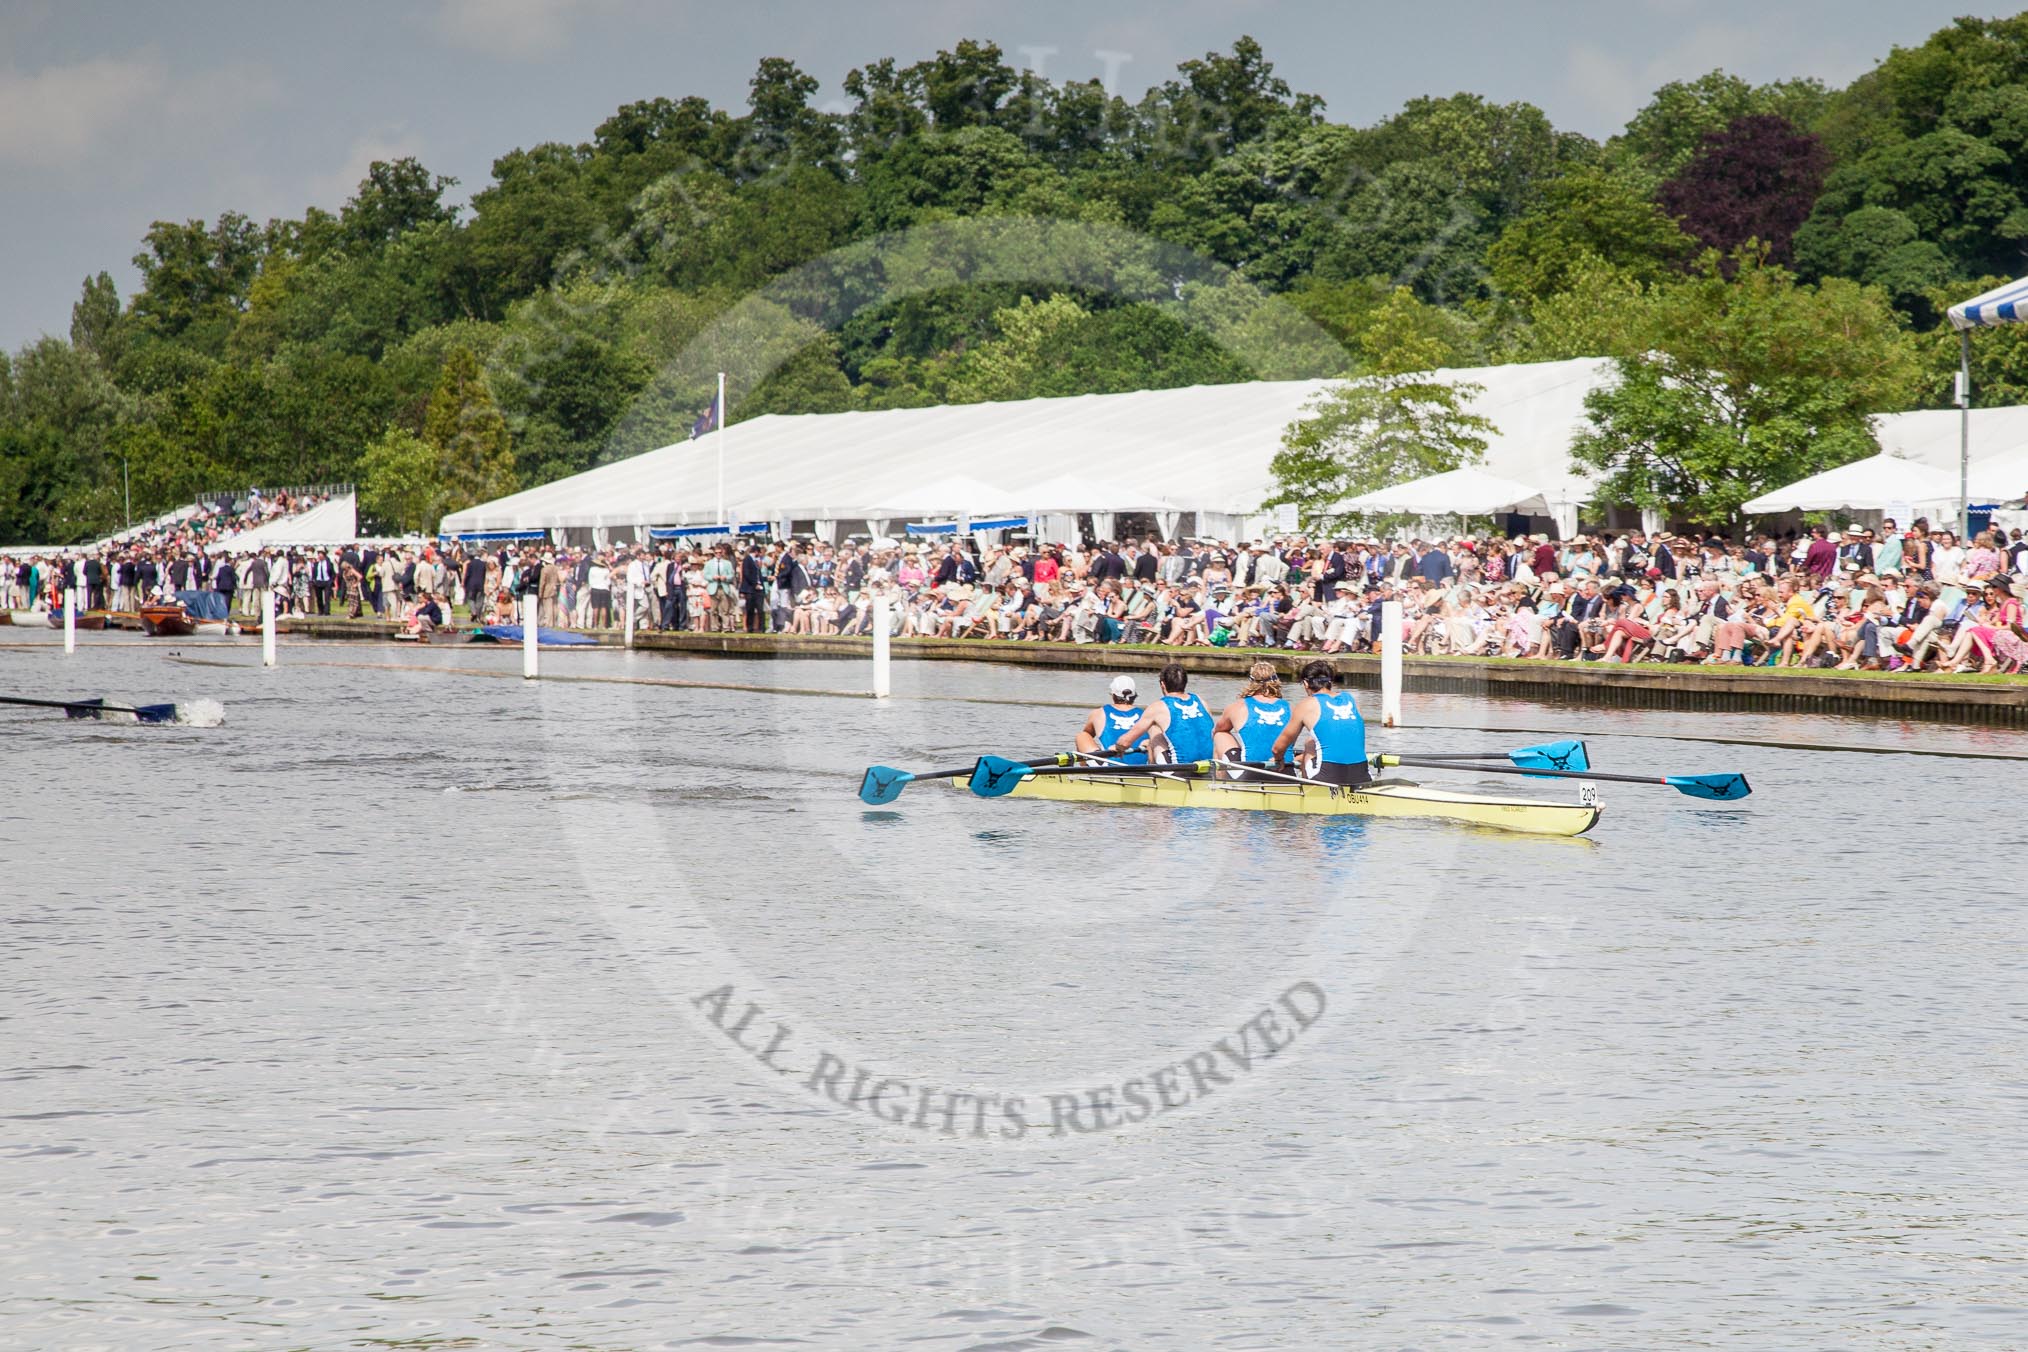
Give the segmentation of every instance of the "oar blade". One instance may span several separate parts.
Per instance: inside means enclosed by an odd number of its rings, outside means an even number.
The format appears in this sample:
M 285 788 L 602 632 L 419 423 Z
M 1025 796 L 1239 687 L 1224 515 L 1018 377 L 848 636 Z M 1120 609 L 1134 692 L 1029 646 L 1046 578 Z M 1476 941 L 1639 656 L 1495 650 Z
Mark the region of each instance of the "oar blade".
M 1516 749 L 1507 753 L 1512 764 L 1524 769 L 1570 771 L 1584 771 L 1590 769 L 1587 746 L 1582 740 L 1564 740 Z
M 138 722 L 146 724 L 160 724 L 177 722 L 179 717 L 179 707 L 174 703 L 157 704 L 137 706 L 134 711 Z
M 872 806 L 884 805 L 895 801 L 909 782 L 916 777 L 909 772 L 885 766 L 872 766 L 866 770 L 858 795 L 861 801 Z
M 968 788 L 977 796 L 990 798 L 1007 795 L 1032 772 L 1032 767 L 1021 762 L 991 755 L 980 757 L 968 781 Z
M 1744 775 L 1733 773 L 1681 776 L 1666 776 L 1662 782 L 1687 795 L 1717 801 L 1735 801 L 1750 795 L 1751 789 Z
M 101 696 L 69 703 L 65 708 L 66 717 L 70 719 L 102 719 L 104 700 Z

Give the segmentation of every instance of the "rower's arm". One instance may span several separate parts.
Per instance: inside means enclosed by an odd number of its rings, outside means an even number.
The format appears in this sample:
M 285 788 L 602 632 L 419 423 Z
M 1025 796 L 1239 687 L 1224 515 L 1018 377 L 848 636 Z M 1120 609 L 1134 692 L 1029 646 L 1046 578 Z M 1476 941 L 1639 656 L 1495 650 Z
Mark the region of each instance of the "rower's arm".
M 1112 744 L 1112 749 L 1123 750 L 1144 736 L 1159 729 L 1166 734 L 1167 722 L 1167 706 L 1159 701 L 1145 712 L 1140 720 L 1122 737 Z
M 1270 759 L 1282 760 L 1294 745 L 1314 715 L 1315 703 L 1307 698 L 1289 720 L 1287 725 L 1278 736 L 1272 748 Z
M 1074 743 L 1076 750 L 1082 753 L 1096 753 L 1103 749 L 1098 737 L 1100 730 L 1100 716 L 1098 711 L 1094 710 L 1088 716 L 1086 721 L 1077 734 Z

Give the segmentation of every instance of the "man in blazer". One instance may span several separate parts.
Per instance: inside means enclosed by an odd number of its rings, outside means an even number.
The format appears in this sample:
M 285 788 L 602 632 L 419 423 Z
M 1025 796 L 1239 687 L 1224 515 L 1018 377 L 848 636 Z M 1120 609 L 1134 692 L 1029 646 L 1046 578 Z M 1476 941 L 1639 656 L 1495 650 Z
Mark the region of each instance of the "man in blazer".
M 742 605 L 745 630 L 750 633 L 764 633 L 766 625 L 766 579 L 757 550 L 750 547 L 741 553 L 738 562 L 738 591 Z

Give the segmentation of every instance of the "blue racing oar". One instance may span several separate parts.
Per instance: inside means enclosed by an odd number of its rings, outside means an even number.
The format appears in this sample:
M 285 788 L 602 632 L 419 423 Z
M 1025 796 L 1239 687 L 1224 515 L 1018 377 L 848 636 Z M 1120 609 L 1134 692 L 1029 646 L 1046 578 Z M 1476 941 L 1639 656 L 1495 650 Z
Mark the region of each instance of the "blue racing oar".
M 63 709 L 68 717 L 74 719 L 97 719 L 108 713 L 132 714 L 138 722 L 152 724 L 176 722 L 178 706 L 173 703 L 132 706 L 110 705 L 101 697 L 75 701 L 57 701 L 14 696 L 0 696 L 0 704 Z
M 867 805 L 880 806 L 895 801 L 909 783 L 927 780 L 963 778 L 974 773 L 978 764 L 974 763 L 963 767 L 925 772 L 910 772 L 886 766 L 873 766 L 866 769 L 858 795 Z M 1072 759 L 1068 753 L 1058 753 L 1052 756 L 1021 762 L 1007 762 L 1037 768 L 1067 764 Z
M 1518 768 L 1539 770 L 1585 771 L 1590 767 L 1586 744 L 1579 740 L 1563 740 L 1509 750 L 1481 753 L 1418 753 L 1423 760 L 1489 761 L 1505 758 Z
M 1150 765 L 1135 765 L 1109 761 L 1098 764 L 1076 763 L 1077 758 L 1065 755 L 1058 761 L 1040 766 L 993 756 L 981 756 L 967 784 L 972 793 L 983 798 L 1008 795 L 1024 778 L 1043 773 L 1060 773 L 1097 776 L 1108 775 L 1161 776 L 1210 775 L 1214 770 L 1214 761 Z
M 1371 759 L 1376 768 L 1406 767 L 1463 770 L 1541 777 L 1555 777 L 1640 784 L 1665 785 L 1689 796 L 1719 801 L 1733 801 L 1749 796 L 1751 789 L 1744 775 L 1735 773 L 1695 775 L 1645 776 L 1510 767 L 1425 758 L 1382 755 Z

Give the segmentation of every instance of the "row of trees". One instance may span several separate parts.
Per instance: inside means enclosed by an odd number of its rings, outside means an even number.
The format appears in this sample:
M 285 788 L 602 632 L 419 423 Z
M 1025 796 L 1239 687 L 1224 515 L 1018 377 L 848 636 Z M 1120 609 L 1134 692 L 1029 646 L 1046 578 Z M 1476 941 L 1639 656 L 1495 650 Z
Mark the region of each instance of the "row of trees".
M 440 511 L 678 439 L 710 398 L 709 371 L 755 289 L 806 329 L 783 360 L 734 386 L 732 417 L 1152 388 L 1317 372 L 1319 339 L 1332 371 L 1378 378 L 1290 435 L 1284 482 L 1305 498 L 1470 456 L 1475 431 L 1416 370 L 1587 354 L 1622 358 L 1625 378 L 1578 453 L 1608 471 L 1613 494 L 1722 515 L 1765 476 L 1814 469 L 1858 452 L 1864 411 L 1943 400 L 1950 357 L 1934 331 L 1942 303 L 2022 264 L 2028 203 L 2028 20 L 1963 20 L 1836 91 L 1805 80 L 1756 87 L 1722 73 L 1668 87 L 1606 143 L 1555 129 L 1539 109 L 1461 94 L 1416 100 L 1370 128 L 1331 123 L 1320 99 L 1291 89 L 1251 39 L 1192 62 L 1136 100 L 1014 69 L 993 44 L 968 42 L 910 67 L 879 61 L 848 76 L 849 110 L 818 111 L 815 79 L 780 58 L 759 63 L 744 114 L 681 97 L 625 105 L 580 144 L 548 143 L 503 155 L 465 209 L 451 206 L 452 183 L 412 160 L 376 164 L 344 207 L 277 221 L 157 222 L 135 258 L 141 288 L 123 301 L 105 273 L 86 281 L 68 330 L 0 359 L 0 540 L 83 538 L 118 523 L 120 466 L 130 465 L 137 512 L 227 485 L 360 479 L 383 524 L 426 527 Z M 905 286 L 866 281 L 916 235 L 958 223 L 1026 219 L 1079 225 L 1099 258 L 1049 258 L 969 272 L 937 257 L 911 258 Z M 1976 386 L 1990 399 L 2028 391 L 2028 348 L 1982 343 Z

